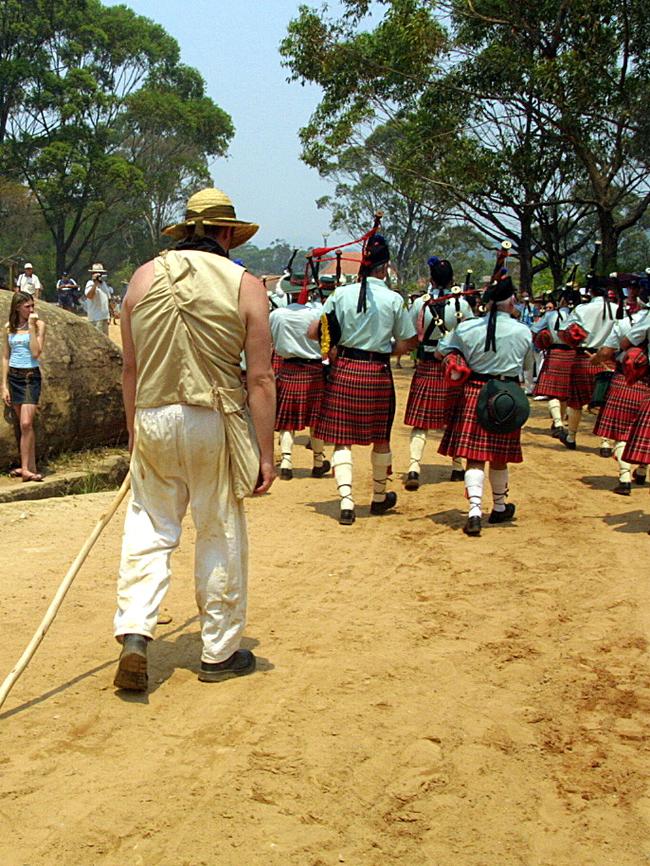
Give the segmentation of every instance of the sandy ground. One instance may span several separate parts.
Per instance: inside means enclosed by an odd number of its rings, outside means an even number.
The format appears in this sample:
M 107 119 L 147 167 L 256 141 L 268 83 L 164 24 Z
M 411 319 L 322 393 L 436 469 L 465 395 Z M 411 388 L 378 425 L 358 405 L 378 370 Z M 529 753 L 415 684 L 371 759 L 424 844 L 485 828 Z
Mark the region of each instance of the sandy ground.
M 298 446 L 294 481 L 276 482 L 269 496 L 247 503 L 252 548 L 247 645 L 260 659 L 256 675 L 216 686 L 196 680 L 199 644 L 192 585 L 193 531 L 189 523 L 174 561 L 175 577 L 165 604 L 174 617 L 151 646 L 151 691 L 146 697 L 116 695 L 111 682 L 118 650 L 110 630 L 123 510 L 102 536 L 31 665 L 16 686 L 0 714 L 0 864 L 6 866 L 326 866 L 341 863 L 372 866 L 640 866 L 650 861 L 648 618 L 650 609 L 647 570 L 650 518 L 648 487 L 635 489 L 630 499 L 614 496 L 615 464 L 597 456 L 597 443 L 585 422 L 578 452 L 568 452 L 549 437 L 544 404 L 537 404 L 524 436 L 526 462 L 512 471 L 511 489 L 519 517 L 512 526 L 488 527 L 477 540 L 463 537 L 463 487 L 449 481 L 449 466 L 429 442 L 420 492 L 404 493 L 398 474 L 392 485 L 400 497 L 395 514 L 369 517 L 369 451 L 355 448 L 358 519 L 354 527 L 338 527 L 334 480 L 309 478 L 310 452 Z M 76 551 L 114 494 L 106 493 L 1 507 L 0 578 L 4 612 L 0 643 L 0 672 L 8 672 L 30 637 Z M 409 431 L 397 423 L 394 438 L 394 468 L 405 471 Z M 411 369 L 398 370 L 399 412 L 403 412 Z

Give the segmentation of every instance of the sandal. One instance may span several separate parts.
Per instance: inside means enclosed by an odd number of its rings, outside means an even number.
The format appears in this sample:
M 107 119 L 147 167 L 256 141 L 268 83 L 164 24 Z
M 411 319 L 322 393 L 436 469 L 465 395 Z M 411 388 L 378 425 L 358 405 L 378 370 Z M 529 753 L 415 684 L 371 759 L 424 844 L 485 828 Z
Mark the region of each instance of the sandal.
M 22 478 L 22 469 L 20 468 L 14 468 L 16 469 L 12 469 L 9 473 L 9 477 L 12 478 Z
M 22 476 L 23 482 L 41 482 L 44 480 L 42 475 L 39 473 L 32 473 Z

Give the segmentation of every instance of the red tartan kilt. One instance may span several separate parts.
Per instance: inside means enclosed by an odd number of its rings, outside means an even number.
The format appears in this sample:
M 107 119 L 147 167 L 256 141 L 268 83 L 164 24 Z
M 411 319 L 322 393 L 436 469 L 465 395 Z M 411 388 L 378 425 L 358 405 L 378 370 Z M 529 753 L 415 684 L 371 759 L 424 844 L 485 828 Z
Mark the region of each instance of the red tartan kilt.
M 617 371 L 612 379 L 606 401 L 599 414 L 593 431 L 595 435 L 619 441 L 627 441 L 630 430 L 639 413 L 644 402 L 650 395 L 650 388 L 645 383 L 639 382 L 632 385 L 627 384 L 623 375 Z
M 578 353 L 575 358 L 571 372 L 571 385 L 567 405 L 571 408 L 576 409 L 580 409 L 585 405 L 589 404 L 592 398 L 594 389 L 595 377 L 600 369 L 591 364 L 589 357 L 583 353 Z
M 534 390 L 534 396 L 542 396 L 557 399 L 563 402 L 567 401 L 570 392 L 571 372 L 576 355 L 575 350 L 552 347 L 547 350 Z
M 636 464 L 650 464 L 650 396 L 642 404 L 639 412 L 628 433 L 627 444 L 622 457 L 625 462 Z
M 420 361 L 417 366 L 413 375 L 406 408 L 404 420 L 405 425 L 420 429 L 431 430 L 444 428 L 448 422 L 456 402 L 462 394 L 462 386 L 449 388 L 444 378 L 442 362 L 433 359 Z
M 274 350 L 272 352 L 272 366 L 275 376 L 277 377 L 282 367 L 283 362 L 283 358 Z
M 338 358 L 333 366 L 329 382 L 326 386 L 320 418 L 316 426 L 315 436 L 329 443 L 366 445 L 389 440 L 395 411 L 395 396 L 392 374 L 388 366 L 379 362 L 358 360 L 349 358 Z
M 479 424 L 477 416 L 477 402 L 483 383 L 470 380 L 465 384 L 463 396 L 458 402 L 443 436 L 438 453 L 453 457 L 462 457 L 471 460 L 499 463 L 519 463 L 523 460 L 520 441 L 521 429 L 506 434 L 489 432 Z
M 324 375 L 322 363 L 312 364 L 303 364 L 284 361 L 276 380 L 277 393 L 275 430 L 301 430 L 315 425 L 319 417 L 324 389 Z

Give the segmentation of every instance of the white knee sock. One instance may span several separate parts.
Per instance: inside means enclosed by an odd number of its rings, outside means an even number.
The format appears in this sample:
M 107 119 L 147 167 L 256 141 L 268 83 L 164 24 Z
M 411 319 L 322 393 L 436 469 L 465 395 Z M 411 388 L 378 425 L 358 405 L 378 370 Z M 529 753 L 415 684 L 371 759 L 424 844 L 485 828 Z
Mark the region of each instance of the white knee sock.
M 410 435 L 410 455 L 409 472 L 420 472 L 422 457 L 427 437 L 427 431 L 423 429 L 413 428 Z
M 563 424 L 561 408 L 561 404 L 559 400 L 555 398 L 553 398 L 548 401 L 548 407 L 553 423 L 553 427 L 562 427 Z
M 615 444 L 614 441 L 606 437 L 602 437 L 601 439 L 601 443 L 600 447 L 603 448 L 613 449 Z
M 614 455 L 618 463 L 619 471 L 619 482 L 624 483 L 631 483 L 631 472 L 632 468 L 630 464 L 624 461 L 622 457 L 626 445 L 625 441 L 615 442 Z
M 313 466 L 316 468 L 320 468 L 323 466 L 325 453 L 324 454 L 325 445 L 324 441 L 314 436 L 313 428 L 310 428 L 310 434 L 313 456 Z
M 281 458 L 280 469 L 292 469 L 292 451 L 294 439 L 293 431 L 280 431 L 280 442 Z
M 392 462 L 392 456 L 391 452 L 380 453 L 373 451 L 371 453 L 371 459 L 373 478 L 373 493 L 372 502 L 383 502 L 386 497 L 386 488 L 388 472 Z
M 332 465 L 340 499 L 340 506 L 341 510 L 348 510 L 354 509 L 354 502 L 352 496 L 352 449 L 344 448 L 337 449 L 333 452 Z
M 574 409 L 569 407 L 567 411 L 568 413 L 568 424 L 567 441 L 575 443 L 577 431 L 578 431 L 582 415 L 582 409 Z
M 465 482 L 466 496 L 469 502 L 469 517 L 481 517 L 482 513 L 481 505 L 482 501 L 485 474 L 484 470 L 472 468 L 465 471 Z
M 490 484 L 492 489 L 493 503 L 493 510 L 499 512 L 505 511 L 506 501 L 508 493 L 508 469 L 498 470 L 490 468 L 489 473 Z
M 464 471 L 463 459 L 459 457 L 453 457 L 452 460 L 452 471 Z

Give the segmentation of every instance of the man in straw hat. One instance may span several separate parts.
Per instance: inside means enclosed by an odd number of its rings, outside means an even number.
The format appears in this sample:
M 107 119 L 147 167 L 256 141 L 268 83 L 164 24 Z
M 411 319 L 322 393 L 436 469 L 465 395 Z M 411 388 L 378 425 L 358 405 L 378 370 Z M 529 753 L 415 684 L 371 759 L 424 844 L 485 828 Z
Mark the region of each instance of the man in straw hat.
M 437 347 L 438 357 L 453 356 L 444 363 L 461 365 L 469 375 L 464 386 L 463 398 L 456 402 L 452 416 L 443 436 L 439 451 L 445 455 L 466 458 L 465 486 L 469 507 L 468 518 L 463 530 L 467 536 L 479 536 L 481 532 L 482 502 L 485 477 L 485 462 L 489 463 L 489 478 L 492 490 L 493 506 L 488 521 L 492 525 L 513 520 L 515 505 L 506 501 L 508 494 L 508 463 L 522 462 L 520 428 L 528 415 L 528 402 L 519 384 L 519 371 L 533 346 L 529 328 L 512 318 L 515 308 L 515 288 L 508 275 L 492 282 L 483 295 L 483 302 L 489 308 L 486 317 L 461 322 L 455 330 L 441 340 Z
M 336 359 L 324 397 L 321 416 L 315 427 L 315 436 L 322 441 L 336 444 L 332 462 L 340 500 L 339 524 L 351 525 L 356 519 L 352 489 L 352 444 L 372 445 L 373 492 L 370 513 L 376 515 L 382 515 L 396 504 L 397 496 L 393 491 L 386 492 L 387 479 L 391 466 L 390 438 L 395 409 L 395 394 L 390 364 L 391 338 L 395 339 L 394 354 L 404 353 L 414 348 L 417 342 L 416 332 L 400 295 L 390 290 L 384 281 L 388 271 L 389 251 L 383 236 L 375 234 L 368 241 L 365 260 L 360 269 L 358 283 L 337 288 L 328 298 L 323 309 L 324 314 L 335 314 L 341 330 Z M 310 326 L 309 335 L 313 338 L 318 334 L 318 321 Z
M 132 454 L 132 497 L 126 518 L 118 585 L 115 635 L 123 646 L 114 683 L 117 687 L 141 691 L 147 688 L 147 642 L 153 638 L 158 610 L 168 588 L 170 555 L 180 541 L 182 519 L 189 503 L 196 530 L 195 567 L 196 597 L 201 619 L 202 649 L 199 680 L 210 683 L 252 672 L 256 666 L 253 654 L 240 646 L 245 623 L 247 580 L 247 539 L 242 497 L 267 492 L 274 478 L 273 443 L 275 393 L 266 292 L 262 283 L 228 258 L 228 252 L 251 238 L 259 226 L 237 219 L 232 201 L 219 189 L 204 189 L 189 199 L 184 220 L 163 230 L 178 243 L 135 271 L 122 305 L 121 326 L 124 356 L 123 390 Z M 239 362 L 242 350 L 246 352 L 248 401 L 241 380 Z
M 109 323 L 110 316 L 109 299 L 113 294 L 113 289 L 106 281 L 107 272 L 102 263 L 94 263 L 90 269 L 91 279 L 87 281 L 84 292 L 86 300 L 86 308 L 89 323 L 108 337 Z

